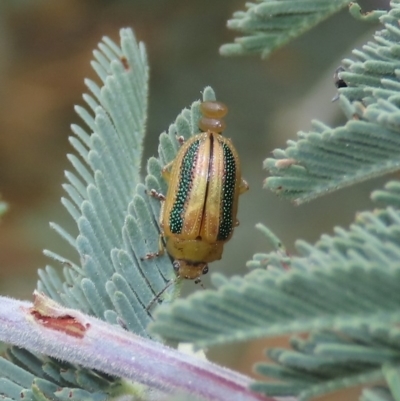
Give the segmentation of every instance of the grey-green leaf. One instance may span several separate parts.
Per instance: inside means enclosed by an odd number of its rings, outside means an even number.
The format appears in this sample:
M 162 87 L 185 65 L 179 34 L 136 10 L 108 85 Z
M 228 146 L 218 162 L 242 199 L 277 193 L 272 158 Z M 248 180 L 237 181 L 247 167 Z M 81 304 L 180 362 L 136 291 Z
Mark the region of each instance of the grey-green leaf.
M 398 98 L 399 91 L 397 73 L 400 64 L 398 60 L 398 42 L 400 35 L 397 15 L 400 9 L 400 2 L 392 1 L 392 10 L 380 18 L 385 27 L 376 33 L 374 42 L 369 42 L 361 49 L 353 52 L 354 60 L 343 60 L 344 71 L 339 73 L 339 77 L 346 85 L 338 90 L 340 94 L 339 103 L 349 120 L 345 125 L 334 128 L 329 127 L 317 121 L 313 122 L 311 132 L 298 132 L 298 141 L 288 141 L 287 149 L 276 149 L 273 153 L 274 157 L 265 159 L 264 166 L 271 175 L 265 180 L 265 186 L 281 196 L 298 204 L 339 189 L 368 179 L 399 170 L 400 163 L 400 112 Z
M 324 0 L 317 1 L 309 0 L 263 0 L 253 3 L 246 3 L 246 11 L 235 12 L 232 19 L 228 21 L 227 27 L 245 35 L 235 39 L 235 42 L 221 46 L 220 53 L 227 56 L 253 54 L 260 54 L 264 58 L 268 56 L 271 52 L 284 45 L 294 38 L 297 37 L 340 10 L 351 2 L 348 0 L 342 0 L 338 1 Z

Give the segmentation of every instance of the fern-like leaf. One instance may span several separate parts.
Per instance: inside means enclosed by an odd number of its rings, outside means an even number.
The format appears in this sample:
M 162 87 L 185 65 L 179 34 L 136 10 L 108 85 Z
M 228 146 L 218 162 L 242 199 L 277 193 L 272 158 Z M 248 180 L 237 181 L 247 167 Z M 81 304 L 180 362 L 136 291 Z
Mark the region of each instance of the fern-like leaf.
M 327 193 L 364 180 L 398 170 L 400 163 L 400 153 L 399 128 L 400 114 L 398 99 L 399 84 L 398 71 L 400 64 L 397 47 L 400 36 L 397 20 L 400 12 L 400 2 L 396 0 L 392 2 L 392 10 L 380 18 L 386 28 L 375 33 L 375 41 L 367 44 L 359 51 L 353 51 L 356 60 L 343 60 L 345 71 L 340 73 L 340 78 L 346 82 L 347 86 L 340 89 L 340 104 L 349 120 L 343 127 L 331 128 L 320 122 L 314 121 L 310 132 L 298 132 L 298 141 L 289 141 L 286 149 L 276 149 L 273 153 L 274 157 L 265 160 L 264 167 L 270 171 L 271 177 L 266 179 L 265 186 L 288 199 L 301 203 Z
M 220 53 L 227 56 L 260 53 L 263 58 L 267 57 L 272 51 L 284 45 L 294 38 L 299 36 L 316 25 L 343 8 L 351 2 L 347 0 L 334 1 L 326 0 L 260 0 L 253 3 L 246 3 L 247 11 L 239 11 L 234 13 L 232 19 L 227 22 L 228 28 L 238 31 L 246 36 L 235 39 L 235 43 L 227 44 L 221 46 Z
M 105 36 L 99 46 L 99 50 L 95 50 L 92 65 L 102 82 L 101 88 L 94 81 L 85 80 L 92 95 L 83 95 L 89 110 L 77 106 L 76 111 L 87 125 L 89 132 L 78 126 L 71 126 L 75 136 L 69 139 L 77 155 L 67 155 L 75 171 L 65 173 L 68 183 L 63 186 L 69 196 L 61 201 L 78 225 L 79 233 L 77 239 L 55 223 L 51 225 L 78 253 L 79 264 L 50 251 L 44 251 L 47 255 L 64 266 L 63 277 L 51 266 L 39 271 L 38 289 L 60 303 L 99 317 L 113 323 L 118 323 L 143 336 L 147 336 L 145 328 L 151 318 L 144 307 L 163 286 L 166 281 L 159 270 L 153 271 L 145 278 L 141 275 L 137 256 L 131 245 L 132 237 L 139 229 L 143 218 L 149 218 L 140 207 L 140 199 L 144 198 L 144 187 L 141 183 L 140 169 L 147 114 L 148 70 L 146 51 L 143 43 L 138 43 L 130 29 L 121 29 L 121 47 Z M 114 378 L 103 379 L 99 374 L 15 348 L 9 348 L 7 359 L 0 359 L 0 370 L 5 382 L 1 394 L 13 398 L 18 390 L 26 399 L 39 400 L 57 397 L 58 401 L 68 398 L 94 400 L 105 399 L 104 389 L 111 389 Z M 139 187 L 143 195 L 139 200 L 134 196 Z M 33 375 L 28 377 L 22 367 Z M 143 245 L 138 252 L 145 252 Z M 130 228 L 134 219 L 134 229 Z
M 375 201 L 385 205 L 386 206 L 392 206 L 400 210 L 400 183 L 397 181 L 391 181 L 385 185 L 385 190 L 377 190 L 372 193 L 371 198 Z
M 271 395 L 296 395 L 303 399 L 353 385 L 385 379 L 381 367 L 386 362 L 400 363 L 400 331 L 394 326 L 400 322 L 400 241 L 398 225 L 400 220 L 400 211 L 388 205 L 387 209 L 360 213 L 355 223 L 347 230 L 336 228 L 334 236 L 324 235 L 314 246 L 298 240 L 297 247 L 300 256 L 290 257 L 282 254 L 279 246 L 273 254 L 257 254 L 252 265 L 255 269 L 244 277 L 225 278 L 221 275 L 214 274 L 211 279 L 218 289 L 198 292 L 187 299 L 159 309 L 151 326 L 153 331 L 167 338 L 185 342 L 194 342 L 199 348 L 231 341 L 245 341 L 253 338 L 279 335 L 285 333 L 332 330 L 337 332 L 317 332 L 306 341 L 293 339 L 294 351 L 282 350 L 271 350 L 268 355 L 280 365 L 259 364 L 259 372 L 282 381 L 281 383 L 256 383 L 252 389 Z M 255 268 L 262 265 L 267 260 L 267 269 Z M 391 188 L 399 189 L 399 185 L 391 184 Z
M 350 322 L 340 327 L 340 332 L 323 331 L 312 333 L 305 339 L 301 337 L 292 337 L 291 344 L 293 350 L 279 349 L 268 349 L 268 356 L 277 364 L 261 363 L 255 368 L 260 374 L 280 380 L 279 384 L 273 384 L 266 382 L 259 382 L 254 385 L 254 389 L 271 395 L 276 394 L 285 389 L 297 387 L 296 393 L 300 399 L 308 399 L 332 391 L 361 384 L 377 382 L 391 377 L 396 378 L 397 371 L 392 367 L 400 361 L 399 342 L 400 331 L 395 327 L 391 328 L 381 323 L 361 324 Z M 384 367 L 390 363 L 390 369 Z
M 85 82 L 92 95 L 83 95 L 89 110 L 79 107 L 75 109 L 89 128 L 89 132 L 78 126 L 72 126 L 75 136 L 69 139 L 79 156 L 68 155 L 76 172 L 65 172 L 69 183 L 64 185 L 69 197 L 63 199 L 63 203 L 77 224 L 80 235 L 75 239 L 56 224 L 52 225 L 61 236 L 78 251 L 81 267 L 49 251 L 44 251 L 47 255 L 64 264 L 64 277 L 61 281 L 55 270 L 49 266 L 39 273 L 38 289 L 67 306 L 77 308 L 113 323 L 122 322 L 131 330 L 146 337 L 145 327 L 151 318 L 144 308 L 165 284 L 167 278 L 163 277 L 162 269 L 167 270 L 166 261 L 158 263 L 159 269 L 145 269 L 140 258 L 148 252 L 143 240 L 142 230 L 146 225 L 142 222 L 153 219 L 146 194 L 139 175 L 147 114 L 148 68 L 144 45 L 136 42 L 131 30 L 121 30 L 121 49 L 106 37 L 94 53 L 95 59 L 91 64 L 102 81 L 102 88 L 89 79 Z M 153 226 L 152 231 L 157 232 L 157 227 Z
M 77 400 L 83 399 L 93 401 L 103 400 L 107 399 L 107 395 L 103 390 L 109 390 L 114 382 L 113 378 L 82 368 L 78 368 L 70 364 L 56 360 L 52 358 L 35 355 L 25 350 L 14 347 L 7 349 L 7 359 L 0 357 L 0 370 L 1 374 L 0 383 L 1 394 L 5 396 L 5 399 L 15 400 L 20 399 L 38 401 L 45 399 L 54 399 L 55 396 L 57 400 L 72 399 Z
M 360 398 L 360 401 L 399 401 L 400 399 L 394 399 L 388 388 L 384 386 L 379 386 L 381 387 L 376 386 L 376 387 L 364 389 Z
M 53 222 L 51 227 L 77 251 L 79 263 L 47 250 L 45 254 L 64 266 L 62 276 L 51 266 L 39 271 L 38 290 L 60 303 L 98 317 L 113 324 L 118 324 L 143 337 L 149 337 L 146 327 L 152 318 L 147 308 L 158 294 L 175 275 L 169 255 L 144 261 L 145 254 L 158 251 L 160 202 L 148 196 L 150 188 L 165 192 L 166 186 L 161 173 L 162 167 L 174 158 L 179 148 L 178 137 L 188 138 L 199 131 L 197 124 L 200 116 L 199 101 L 194 102 L 190 109 L 183 110 L 169 130 L 160 136 L 159 158 L 150 158 L 144 185 L 139 174 L 147 113 L 148 67 L 144 45 L 137 42 L 131 30 L 124 28 L 121 32 L 121 48 L 106 37 L 94 53 L 95 59 L 92 65 L 102 82 L 102 87 L 87 79 L 86 84 L 92 94 L 83 96 L 88 108 L 76 107 L 77 112 L 90 131 L 75 125 L 71 128 L 75 135 L 69 139 L 77 154 L 67 155 L 75 171 L 65 173 L 68 182 L 63 186 L 68 195 L 62 202 L 76 223 L 79 231 L 77 239 Z M 4 385 L 3 395 L 11 398 L 22 392 L 28 399 L 37 400 L 52 397 L 62 400 L 72 396 L 76 399 L 102 400 L 116 388 L 115 378 L 103 378 L 99 373 L 53 360 L 15 348 L 9 348 L 8 359 L 0 359 L 0 379 Z M 203 99 L 215 100 L 212 88 L 205 88 Z M 18 365 L 29 371 L 29 376 Z M 174 285 L 169 289 L 175 293 Z

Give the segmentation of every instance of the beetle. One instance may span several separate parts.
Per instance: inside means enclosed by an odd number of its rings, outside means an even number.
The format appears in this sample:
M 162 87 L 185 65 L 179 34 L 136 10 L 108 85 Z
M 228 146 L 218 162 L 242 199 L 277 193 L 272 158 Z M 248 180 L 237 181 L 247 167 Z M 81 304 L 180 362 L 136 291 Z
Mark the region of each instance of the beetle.
M 239 224 L 236 218 L 239 196 L 249 189 L 247 182 L 242 179 L 239 156 L 230 139 L 220 135 L 225 128 L 223 117 L 227 114 L 227 108 L 222 102 L 207 101 L 200 104 L 202 116 L 197 124 L 202 131 L 183 143 L 174 160 L 163 168 L 162 174 L 168 185 L 167 193 L 165 197 L 152 189 L 151 194 L 162 201 L 160 216 L 161 235 L 164 239 L 166 251 L 174 260 L 173 265 L 178 278 L 199 280 L 199 276 L 208 272 L 208 263 L 221 259 L 224 245 L 232 236 L 235 227 Z M 162 247 L 158 253 L 145 255 L 147 259 L 163 253 Z

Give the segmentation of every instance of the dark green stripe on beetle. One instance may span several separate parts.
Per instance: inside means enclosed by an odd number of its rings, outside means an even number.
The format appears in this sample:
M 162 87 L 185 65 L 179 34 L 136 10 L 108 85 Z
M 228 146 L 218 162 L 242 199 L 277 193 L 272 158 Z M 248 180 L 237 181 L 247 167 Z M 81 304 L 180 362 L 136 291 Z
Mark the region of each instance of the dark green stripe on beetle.
M 231 234 L 234 227 L 234 223 L 232 219 L 232 210 L 234 201 L 236 178 L 236 165 L 235 158 L 232 151 L 226 143 L 222 144 L 223 149 L 224 165 L 224 173 L 222 191 L 223 191 L 222 208 L 221 212 L 222 214 L 222 220 L 219 229 L 217 239 L 221 241 L 227 240 Z
M 197 155 L 200 144 L 200 140 L 197 140 L 188 148 L 186 153 L 182 160 L 182 165 L 178 189 L 176 193 L 176 198 L 169 217 L 169 224 L 171 233 L 176 234 L 180 234 L 183 227 L 183 214 L 185 202 L 190 194 L 193 174 L 193 170 L 196 164 Z

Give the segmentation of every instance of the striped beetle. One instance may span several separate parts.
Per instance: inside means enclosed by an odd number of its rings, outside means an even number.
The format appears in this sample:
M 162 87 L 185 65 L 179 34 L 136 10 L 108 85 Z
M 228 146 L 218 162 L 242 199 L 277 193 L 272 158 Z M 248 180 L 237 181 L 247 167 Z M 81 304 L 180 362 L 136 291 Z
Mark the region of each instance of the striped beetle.
M 208 263 L 217 260 L 221 259 L 224 245 L 232 236 L 234 227 L 238 225 L 237 214 L 239 196 L 249 189 L 247 182 L 242 179 L 238 153 L 230 140 L 220 134 L 225 128 L 225 123 L 222 118 L 227 114 L 227 107 L 222 103 L 214 101 L 201 102 L 200 109 L 202 116 L 198 123 L 199 127 L 203 132 L 196 135 L 184 142 L 174 160 L 163 168 L 163 176 L 168 184 L 168 191 L 165 197 L 152 189 L 151 194 L 162 201 L 160 217 L 161 234 L 165 241 L 165 246 L 169 255 L 174 258 L 174 268 L 178 277 L 200 281 L 199 277 L 208 272 Z M 162 247 L 159 252 L 146 255 L 146 259 L 157 256 L 163 252 Z

